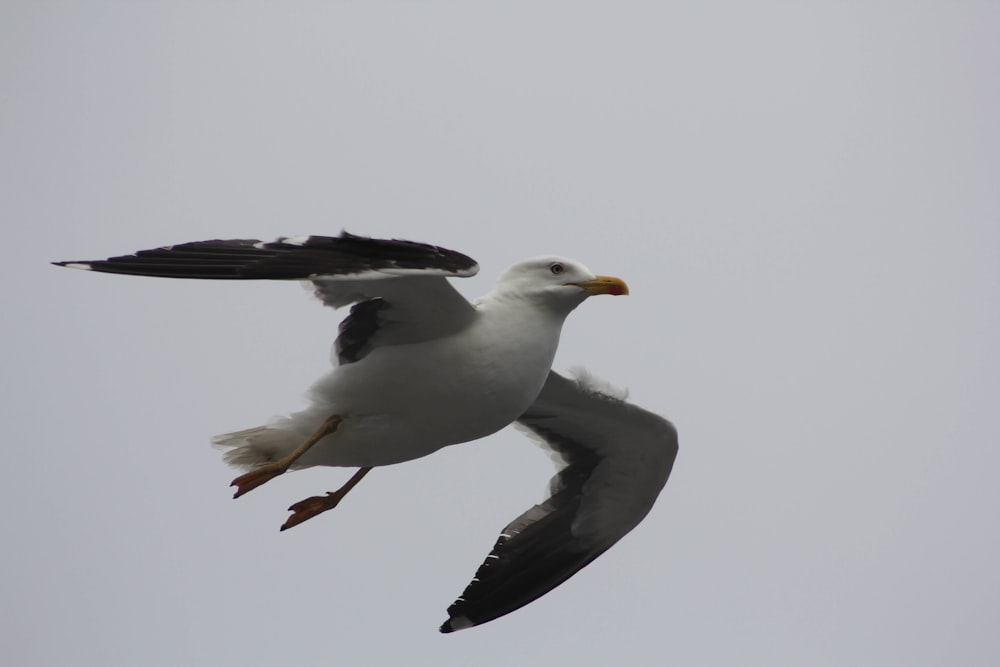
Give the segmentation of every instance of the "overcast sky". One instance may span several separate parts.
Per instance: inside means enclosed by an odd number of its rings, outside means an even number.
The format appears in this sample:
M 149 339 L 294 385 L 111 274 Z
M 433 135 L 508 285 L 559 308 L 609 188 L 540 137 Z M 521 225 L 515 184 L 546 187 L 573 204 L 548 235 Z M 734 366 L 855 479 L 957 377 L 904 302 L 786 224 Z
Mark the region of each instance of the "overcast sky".
M 4 2 L 0 8 L 0 218 L 3 222 L 3 482 L 0 486 L 0 663 L 22 667 L 285 665 L 996 665 L 1000 659 L 1000 420 L 1000 76 L 1000 5 L 994 2 L 358 2 Z M 442 637 L 436 629 L 505 524 L 543 496 L 553 468 L 546 454 L 513 430 L 371 474 L 337 510 L 285 534 L 277 532 L 290 503 L 340 485 L 351 471 L 324 469 L 293 473 L 233 502 L 228 470 L 208 439 L 298 408 L 305 388 L 323 372 L 339 317 L 290 284 L 220 284 L 85 274 L 51 267 L 52 260 L 92 259 L 190 240 L 337 233 L 341 231 L 431 242 L 469 253 L 482 264 L 481 276 L 458 285 L 470 297 L 486 292 L 501 269 L 526 256 L 557 252 L 629 281 L 631 297 L 590 300 L 568 319 L 556 367 L 583 364 L 677 424 L 682 446 L 672 478 L 644 524 L 550 596 L 492 624 Z

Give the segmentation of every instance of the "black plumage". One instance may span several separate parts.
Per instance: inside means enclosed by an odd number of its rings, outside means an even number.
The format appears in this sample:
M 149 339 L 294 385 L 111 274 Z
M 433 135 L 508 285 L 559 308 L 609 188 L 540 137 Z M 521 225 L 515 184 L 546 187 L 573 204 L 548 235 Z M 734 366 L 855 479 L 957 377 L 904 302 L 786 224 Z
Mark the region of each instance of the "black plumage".
M 444 273 L 462 273 L 471 271 L 477 266 L 475 261 L 464 254 L 433 245 L 409 241 L 375 239 L 354 235 L 344 231 L 338 237 L 312 236 L 297 238 L 283 237 L 267 243 L 252 239 L 214 240 L 187 243 L 139 251 L 133 254 L 92 261 L 54 262 L 58 266 L 75 266 L 99 272 L 160 277 L 229 280 L 277 279 L 301 280 L 324 276 L 347 276 L 374 271 L 438 270 Z
M 379 329 L 378 312 L 391 306 L 383 299 L 377 298 L 360 302 L 351 307 L 350 314 L 341 323 L 339 327 L 339 334 L 335 342 L 335 350 L 338 360 L 341 365 L 355 362 L 361 359 L 370 351 L 372 338 Z
M 600 389 L 587 377 L 570 380 L 552 371 L 538 399 L 517 423 L 563 460 L 564 465 L 550 481 L 550 496 L 509 523 L 461 596 L 447 609 L 449 617 L 439 630 L 448 633 L 489 622 L 525 606 L 559 586 L 610 548 L 645 517 L 669 477 L 678 449 L 677 433 L 671 422 Z M 632 480 L 633 489 L 608 490 L 622 479 Z M 612 508 L 613 520 L 598 514 Z

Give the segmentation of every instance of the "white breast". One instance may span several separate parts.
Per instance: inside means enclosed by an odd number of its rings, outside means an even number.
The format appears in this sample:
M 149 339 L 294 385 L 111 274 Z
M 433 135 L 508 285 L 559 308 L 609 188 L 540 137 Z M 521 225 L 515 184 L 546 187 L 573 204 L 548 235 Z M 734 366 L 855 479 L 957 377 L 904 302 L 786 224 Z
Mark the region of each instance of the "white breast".
M 307 465 L 386 465 L 421 457 L 443 447 L 487 436 L 514 421 L 530 406 L 542 388 L 555 355 L 563 320 L 520 304 L 495 304 L 481 310 L 481 316 L 462 333 L 422 343 L 380 347 L 359 361 L 339 368 L 312 388 L 314 400 L 331 414 L 342 414 L 346 420 L 338 433 L 318 446 L 302 462 Z

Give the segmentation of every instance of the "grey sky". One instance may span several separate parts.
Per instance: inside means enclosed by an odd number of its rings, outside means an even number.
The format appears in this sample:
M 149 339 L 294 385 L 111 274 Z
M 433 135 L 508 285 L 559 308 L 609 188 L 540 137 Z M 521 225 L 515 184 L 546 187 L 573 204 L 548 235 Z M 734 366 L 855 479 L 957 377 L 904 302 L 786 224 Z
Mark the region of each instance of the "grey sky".
M 1000 195 L 1000 6 L 990 2 L 620 2 L 14 3 L 0 7 L 0 205 L 5 235 L 2 402 L 6 416 L 0 580 L 0 663 L 14 665 L 646 665 L 994 665 L 1000 657 L 999 485 Z M 544 453 L 514 431 L 371 474 L 338 510 L 284 535 L 277 531 L 291 502 L 338 486 L 349 470 L 311 470 L 288 476 L 234 502 L 227 486 L 232 477 L 207 439 L 293 409 L 324 365 L 339 317 L 293 285 L 196 283 L 87 274 L 50 267 L 51 260 L 90 259 L 188 240 L 335 233 L 341 230 L 439 243 L 476 256 L 484 270 L 459 288 L 476 296 L 511 262 L 548 251 L 568 255 L 630 282 L 631 297 L 586 302 L 568 321 L 556 367 L 580 364 L 630 390 L 633 400 L 674 420 L 681 434 L 681 455 L 658 505 L 636 531 L 563 587 L 514 615 L 476 629 L 441 637 L 435 630 L 506 522 L 541 498 L 552 468 Z

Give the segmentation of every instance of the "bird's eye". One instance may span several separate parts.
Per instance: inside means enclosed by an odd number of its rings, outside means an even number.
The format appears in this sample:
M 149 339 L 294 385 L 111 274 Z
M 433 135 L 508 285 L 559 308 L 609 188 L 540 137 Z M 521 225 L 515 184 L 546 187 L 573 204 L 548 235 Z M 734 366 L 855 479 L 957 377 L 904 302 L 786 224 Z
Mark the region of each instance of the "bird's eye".
M 565 270 L 564 264 L 558 263 L 553 263 L 550 267 L 550 272 L 555 275 L 562 274 Z

